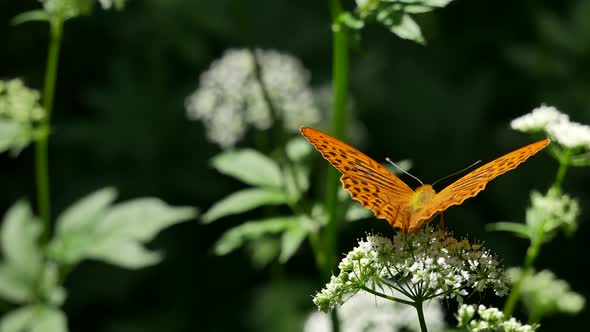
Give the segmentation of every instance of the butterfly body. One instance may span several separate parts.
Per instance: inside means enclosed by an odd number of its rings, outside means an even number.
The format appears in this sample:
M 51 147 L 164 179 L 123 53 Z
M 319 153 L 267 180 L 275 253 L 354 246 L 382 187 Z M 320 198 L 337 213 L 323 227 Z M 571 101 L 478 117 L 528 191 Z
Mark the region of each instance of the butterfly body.
M 516 167 L 549 144 L 550 140 L 546 139 L 521 148 L 496 159 L 478 168 L 459 179 L 438 193 L 428 184 L 420 186 L 413 190 L 397 177 L 380 164 L 356 149 L 339 140 L 312 128 L 302 126 L 301 133 L 321 153 L 323 157 L 342 173 L 341 181 L 345 190 L 349 192 L 352 198 L 360 202 L 363 206 L 372 210 L 377 218 L 386 219 L 394 228 L 399 228 L 405 233 L 414 232 L 436 215 L 451 206 L 460 204 L 467 199 L 476 195 L 485 188 L 488 182 L 500 175 Z

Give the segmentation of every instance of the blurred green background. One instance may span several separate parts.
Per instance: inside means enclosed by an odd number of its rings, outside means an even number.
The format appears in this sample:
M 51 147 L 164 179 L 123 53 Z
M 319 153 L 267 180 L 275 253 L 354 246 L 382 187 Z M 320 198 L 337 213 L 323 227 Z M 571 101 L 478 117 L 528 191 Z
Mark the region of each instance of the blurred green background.
M 205 210 L 215 201 L 240 188 L 241 184 L 212 170 L 207 161 L 220 150 L 206 140 L 202 124 L 186 120 L 184 98 L 197 88 L 199 75 L 228 48 L 257 47 L 291 53 L 301 59 L 312 75 L 313 86 L 329 83 L 331 72 L 331 36 L 327 2 L 310 0 L 207 1 L 183 0 L 131 0 L 123 12 L 96 10 L 93 15 L 66 22 L 60 62 L 50 153 L 54 215 L 83 195 L 108 185 L 118 187 L 121 199 L 155 195 L 174 205 L 193 205 Z M 488 2 L 457 0 L 446 8 L 417 18 L 429 43 L 426 47 L 399 39 L 380 26 L 371 25 L 363 31 L 360 43 L 351 52 L 350 90 L 357 118 L 365 125 L 367 137 L 359 148 L 378 160 L 411 158 L 414 163 L 412 173 L 429 183 L 481 159 L 487 161 L 532 141 L 528 136 L 510 130 L 508 121 L 544 103 L 556 106 L 577 122 L 590 123 L 590 1 L 500 1 Z M 166 251 L 166 259 L 159 265 L 138 271 L 127 271 L 100 263 L 86 262 L 68 279 L 69 296 L 65 307 L 72 331 L 297 331 L 305 314 L 315 309 L 310 297 L 323 285 L 306 245 L 286 266 L 272 265 L 263 269 L 254 269 L 242 250 L 222 258 L 211 255 L 211 246 L 224 230 L 244 220 L 242 215 L 204 226 L 195 221 L 177 225 L 161 234 L 152 246 Z M 506 265 L 521 265 L 527 243 L 506 233 L 485 233 L 483 224 L 503 220 L 522 221 L 531 189 L 545 190 L 554 179 L 557 163 L 542 154 L 494 182 L 476 198 L 449 210 L 444 220 L 455 233 L 479 238 L 504 258 Z M 47 44 L 47 25 L 38 22 L 11 27 L 10 20 L 14 15 L 40 6 L 36 0 L 0 1 L 0 79 L 22 77 L 30 87 L 42 88 Z M 589 171 L 571 168 L 563 188 L 580 199 L 583 212 L 579 230 L 571 239 L 561 236 L 542 248 L 536 268 L 549 268 L 587 298 L 590 294 L 587 275 L 581 272 L 590 262 L 584 242 L 588 233 Z M 34 199 L 33 154 L 29 147 L 16 159 L 0 155 L 1 186 L 0 209 L 3 213 L 17 198 Z M 373 220 L 346 226 L 340 235 L 340 252 L 346 252 L 369 230 L 391 233 L 385 222 Z M 544 332 L 590 325 L 586 310 L 576 317 L 555 317 L 543 321 Z

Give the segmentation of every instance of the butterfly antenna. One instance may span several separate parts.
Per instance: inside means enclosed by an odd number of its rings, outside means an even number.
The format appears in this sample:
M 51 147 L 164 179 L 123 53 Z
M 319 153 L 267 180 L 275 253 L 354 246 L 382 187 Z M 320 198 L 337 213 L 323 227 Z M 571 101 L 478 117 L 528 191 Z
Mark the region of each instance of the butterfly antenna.
M 465 171 L 469 169 L 482 162 L 483 161 L 479 160 L 469 166 L 459 171 L 452 174 L 446 176 L 440 179 L 439 179 L 432 184 L 433 187 L 436 183 L 437 183 L 443 180 L 456 175 Z
M 396 164 L 388 158 L 385 158 L 385 160 L 394 166 L 399 170 L 405 174 L 406 174 L 416 180 L 422 185 L 424 185 L 424 183 L 419 179 L 408 172 Z

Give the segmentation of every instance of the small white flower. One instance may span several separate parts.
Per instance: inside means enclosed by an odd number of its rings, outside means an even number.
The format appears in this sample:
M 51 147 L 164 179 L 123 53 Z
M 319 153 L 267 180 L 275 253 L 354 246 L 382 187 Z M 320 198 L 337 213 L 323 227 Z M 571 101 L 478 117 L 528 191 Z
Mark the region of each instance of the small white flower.
M 370 236 L 360 241 L 358 246 L 348 253 L 339 265 L 340 273 L 337 277 L 333 276 L 329 284 L 315 296 L 314 301 L 320 310 L 327 311 L 342 303 L 344 297 L 368 287 L 376 291 L 378 287 L 386 289 L 395 283 L 399 289 L 408 288 L 408 293 L 415 293 L 417 288 L 422 293 L 414 295 L 422 299 L 430 299 L 438 297 L 455 297 L 459 300 L 468 293 L 466 289 L 482 290 L 491 287 L 499 296 L 507 293 L 506 278 L 496 259 L 485 249 L 473 250 L 468 241 L 457 241 L 449 233 L 427 226 L 419 232 L 411 234 L 398 233 L 392 241 L 386 238 Z M 438 243 L 445 245 L 445 250 L 434 245 Z
M 552 188 L 544 195 L 536 191 L 531 192 L 531 205 L 526 212 L 526 223 L 534 232 L 540 227 L 544 228 L 543 232 L 549 235 L 559 229 L 563 229 L 567 233 L 572 233 L 577 229 L 578 219 L 580 212 L 580 207 L 578 201 L 566 194 L 562 194 L 559 190 Z
M 570 148 L 583 147 L 590 150 L 590 126 L 584 125 L 579 123 L 567 121 L 559 121 L 561 122 L 550 123 L 547 127 L 547 133 L 553 137 L 558 143 L 566 147 Z
M 468 327 L 468 331 L 477 332 L 502 331 L 505 332 L 533 332 L 538 329 L 539 325 L 523 325 L 511 316 L 508 320 L 504 315 L 503 312 L 498 309 L 493 307 L 488 308 L 480 304 L 477 311 L 479 318 L 475 319 L 476 306 L 462 304 L 459 308 L 455 316 L 458 321 L 458 327 Z
M 554 107 L 543 104 L 531 112 L 515 119 L 511 123 L 511 128 L 523 132 L 535 132 L 544 130 L 549 124 L 565 121 L 569 121 L 569 117 L 565 114 L 559 111 Z
M 23 81 L 19 79 L 14 79 L 7 81 L 0 80 L 0 119 L 3 118 L 11 120 L 20 124 L 29 125 L 42 119 L 45 115 L 44 110 L 39 103 L 40 93 L 36 90 L 30 89 L 24 85 Z
M 209 139 L 224 148 L 233 147 L 246 133 L 250 126 L 260 130 L 268 129 L 274 124 L 269 106 L 255 73 L 255 61 L 249 50 L 227 50 L 221 59 L 215 61 L 208 70 L 201 75 L 199 88 L 186 99 L 187 117 L 192 120 L 200 120 L 204 122 Z M 285 129 L 295 132 L 303 125 L 311 125 L 319 121 L 319 111 L 314 103 L 313 95 L 308 86 L 309 74 L 298 59 L 292 56 L 274 51 L 255 50 L 259 62 L 261 79 L 272 103 L 283 122 Z

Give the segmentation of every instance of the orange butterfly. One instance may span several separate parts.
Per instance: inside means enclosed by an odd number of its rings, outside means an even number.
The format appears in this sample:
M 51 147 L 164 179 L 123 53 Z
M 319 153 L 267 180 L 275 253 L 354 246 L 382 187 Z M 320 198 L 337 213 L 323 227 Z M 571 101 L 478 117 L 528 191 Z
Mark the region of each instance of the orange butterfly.
M 521 163 L 548 145 L 550 140 L 546 139 L 526 146 L 509 153 L 486 164 L 469 173 L 448 186 L 438 193 L 428 184 L 419 186 L 415 191 L 380 164 L 356 149 L 333 137 L 309 127 L 302 127 L 300 130 L 303 135 L 322 155 L 328 161 L 343 174 L 340 179 L 345 190 L 349 192 L 352 198 L 360 202 L 363 206 L 372 210 L 378 218 L 385 219 L 394 227 L 400 228 L 404 233 L 410 233 L 417 230 L 437 213 L 442 212 L 451 206 L 460 204 L 468 198 L 473 197 L 483 190 L 488 182 L 500 175 L 515 168 Z

